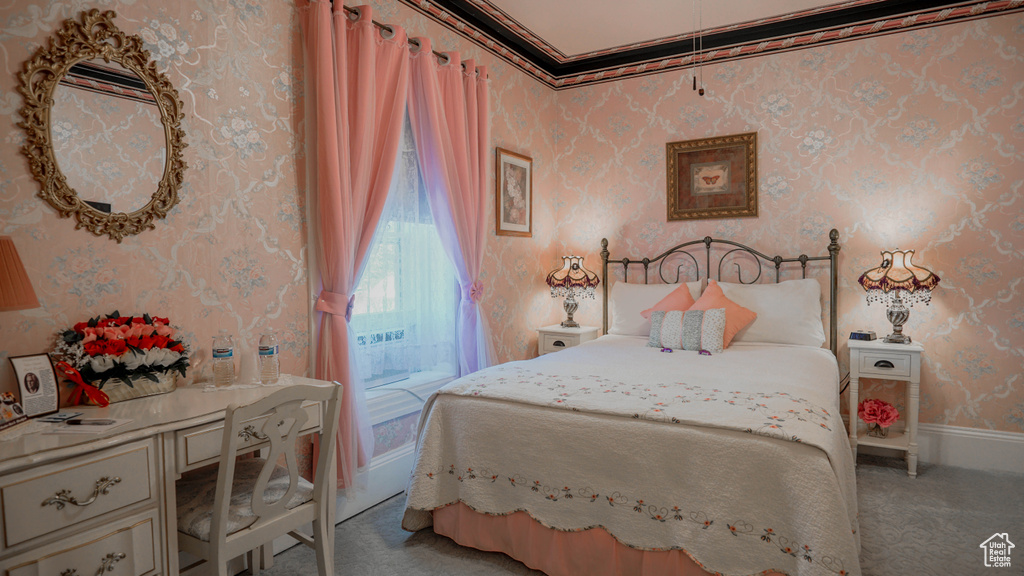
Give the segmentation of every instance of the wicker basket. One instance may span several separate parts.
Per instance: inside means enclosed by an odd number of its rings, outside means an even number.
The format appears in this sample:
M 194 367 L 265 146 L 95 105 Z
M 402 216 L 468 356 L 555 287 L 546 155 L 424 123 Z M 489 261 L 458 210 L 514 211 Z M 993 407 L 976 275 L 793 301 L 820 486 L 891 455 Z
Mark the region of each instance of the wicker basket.
M 129 386 L 120 379 L 110 379 L 102 386 L 101 390 L 108 395 L 110 403 L 120 402 L 146 396 L 168 393 L 175 389 L 178 372 L 162 372 L 157 374 L 158 381 L 154 382 L 146 378 L 138 378 L 133 380 L 133 386 Z

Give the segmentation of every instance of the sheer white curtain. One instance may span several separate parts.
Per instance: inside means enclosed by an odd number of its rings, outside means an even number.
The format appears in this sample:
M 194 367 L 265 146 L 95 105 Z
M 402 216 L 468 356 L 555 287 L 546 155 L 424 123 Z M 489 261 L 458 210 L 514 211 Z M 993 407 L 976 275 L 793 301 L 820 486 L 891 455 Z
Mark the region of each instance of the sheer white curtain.
M 445 254 L 432 218 L 420 172 L 415 144 L 410 125 L 406 118 L 390 191 L 371 247 L 368 262 L 357 290 L 351 324 L 356 341 L 357 366 L 368 388 L 400 380 L 416 372 L 428 371 L 446 375 L 455 375 L 456 312 L 458 300 L 455 272 Z

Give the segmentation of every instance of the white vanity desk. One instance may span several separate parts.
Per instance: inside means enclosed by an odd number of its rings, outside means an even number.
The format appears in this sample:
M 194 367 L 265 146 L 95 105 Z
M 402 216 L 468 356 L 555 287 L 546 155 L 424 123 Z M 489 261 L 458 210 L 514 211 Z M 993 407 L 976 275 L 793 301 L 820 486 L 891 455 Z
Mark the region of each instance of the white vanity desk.
M 280 385 L 253 388 L 205 392 L 196 388 L 180 388 L 171 393 L 112 404 L 106 408 L 77 407 L 65 409 L 84 412 L 84 417 L 130 418 L 132 422 L 102 435 L 80 434 L 29 434 L 0 443 L 0 576 L 94 576 L 109 567 L 111 576 L 177 576 L 178 568 L 175 481 L 182 473 L 220 460 L 225 410 L 229 404 L 247 404 L 280 389 Z M 322 406 L 312 401 L 306 408 L 311 417 L 306 427 L 311 433 L 321 426 Z M 321 381 L 289 376 L 294 384 L 330 385 Z M 253 450 L 259 448 L 260 440 L 252 439 Z

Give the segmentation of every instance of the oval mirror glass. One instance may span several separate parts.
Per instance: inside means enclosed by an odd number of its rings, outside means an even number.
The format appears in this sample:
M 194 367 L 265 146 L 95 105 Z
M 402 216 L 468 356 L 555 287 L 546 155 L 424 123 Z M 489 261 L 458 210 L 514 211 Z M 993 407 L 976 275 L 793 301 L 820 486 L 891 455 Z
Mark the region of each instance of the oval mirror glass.
M 71 67 L 54 90 L 51 114 L 51 130 L 55 158 L 70 187 L 84 203 L 103 213 L 130 213 L 140 210 L 149 203 L 163 176 L 166 162 L 166 140 L 159 107 L 143 80 L 134 73 L 117 63 L 94 59 L 83 61 Z

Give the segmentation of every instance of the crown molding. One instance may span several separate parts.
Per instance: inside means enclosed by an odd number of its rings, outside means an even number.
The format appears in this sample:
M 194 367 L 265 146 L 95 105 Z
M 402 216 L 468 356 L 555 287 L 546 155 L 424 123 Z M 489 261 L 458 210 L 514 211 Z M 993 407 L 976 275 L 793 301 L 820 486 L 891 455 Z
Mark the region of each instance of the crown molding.
M 815 9 L 708 30 L 703 37 L 704 50 L 698 54 L 693 53 L 693 35 L 688 34 L 652 40 L 579 55 L 565 55 L 487 0 L 399 0 L 435 21 L 462 35 L 495 55 L 556 90 L 685 68 L 690 66 L 722 62 L 905 31 L 909 29 L 941 25 L 1024 10 L 1024 0 L 977 1 L 959 2 L 928 0 L 853 0 Z

